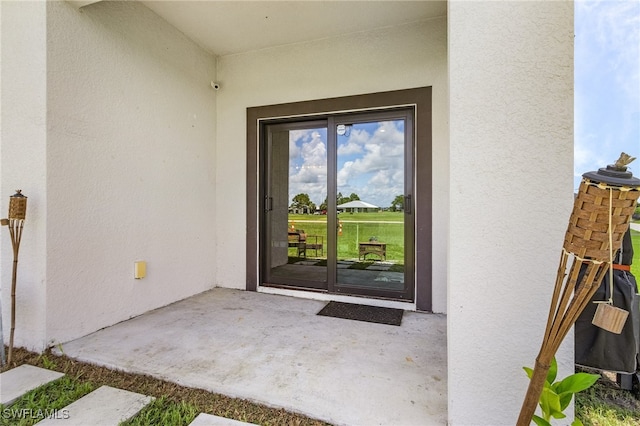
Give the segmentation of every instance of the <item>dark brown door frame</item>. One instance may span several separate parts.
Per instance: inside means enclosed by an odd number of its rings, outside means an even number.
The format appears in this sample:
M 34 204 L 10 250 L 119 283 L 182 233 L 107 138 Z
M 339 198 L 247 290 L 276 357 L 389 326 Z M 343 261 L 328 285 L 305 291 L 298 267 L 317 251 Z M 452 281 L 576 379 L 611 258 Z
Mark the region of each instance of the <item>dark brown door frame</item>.
M 310 117 L 322 114 L 346 111 L 362 111 L 414 105 L 416 109 L 415 160 L 415 199 L 414 203 L 416 219 L 415 227 L 416 305 L 418 310 L 431 311 L 432 307 L 432 150 L 432 120 L 431 87 L 419 88 L 377 93 L 247 108 L 247 184 L 246 287 L 247 291 L 256 291 L 260 277 L 259 266 L 259 227 L 261 202 L 263 194 L 259 184 L 259 166 L 262 160 L 259 146 L 261 126 L 260 121 L 282 117 Z

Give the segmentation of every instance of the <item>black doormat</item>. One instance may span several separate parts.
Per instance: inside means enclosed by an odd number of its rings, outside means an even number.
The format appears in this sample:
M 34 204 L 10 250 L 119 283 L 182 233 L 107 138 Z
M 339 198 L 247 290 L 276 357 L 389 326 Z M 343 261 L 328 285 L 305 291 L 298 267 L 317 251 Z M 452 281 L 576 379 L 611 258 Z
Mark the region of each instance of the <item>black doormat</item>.
M 339 302 L 331 301 L 317 314 L 319 315 L 347 319 L 399 326 L 401 325 L 402 318 L 404 310 L 399 309 L 387 308 Z

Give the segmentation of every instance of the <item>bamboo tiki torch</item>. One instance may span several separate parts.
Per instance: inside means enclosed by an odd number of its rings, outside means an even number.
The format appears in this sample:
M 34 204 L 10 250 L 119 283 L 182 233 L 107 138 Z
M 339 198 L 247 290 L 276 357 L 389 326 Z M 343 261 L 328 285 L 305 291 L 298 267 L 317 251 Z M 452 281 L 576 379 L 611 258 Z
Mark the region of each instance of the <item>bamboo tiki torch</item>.
M 13 262 L 11 292 L 11 323 L 7 362 L 10 367 L 12 358 L 15 325 L 16 295 L 16 281 L 17 275 L 18 255 L 24 222 L 26 214 L 27 201 L 27 197 L 22 194 L 21 190 L 17 190 L 15 194 L 10 197 L 9 212 L 8 219 L 2 219 L 2 225 L 8 225 L 13 249 Z
M 576 197 L 565 237 L 546 327 L 540 351 L 536 359 L 535 366 L 517 423 L 518 426 L 528 426 L 531 422 L 540 398 L 551 362 L 563 340 L 600 285 L 607 272 L 611 269 L 614 254 L 620 248 L 623 236 L 627 231 L 630 220 L 640 196 L 640 179 L 634 178 L 626 166 L 634 159 L 623 152 L 617 162 L 595 172 L 589 172 L 584 174 Z M 597 324 L 601 327 L 607 329 L 605 324 Z M 617 309 L 611 305 L 606 306 Z

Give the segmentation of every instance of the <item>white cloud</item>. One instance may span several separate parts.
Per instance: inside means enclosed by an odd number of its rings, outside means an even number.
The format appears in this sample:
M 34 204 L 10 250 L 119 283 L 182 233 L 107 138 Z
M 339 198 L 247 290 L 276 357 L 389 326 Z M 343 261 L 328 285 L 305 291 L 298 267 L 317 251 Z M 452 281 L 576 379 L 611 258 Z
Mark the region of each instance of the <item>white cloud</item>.
M 368 133 L 362 129 L 353 129 L 346 144 L 341 145 L 343 149 L 338 151 L 340 155 L 363 154 L 344 163 L 338 171 L 338 190 L 344 194 L 357 193 L 362 200 L 382 206 L 388 206 L 396 195 L 404 194 L 404 131 L 391 121 L 387 122 L 381 122 L 373 133 Z
M 290 159 L 289 182 L 289 194 L 291 198 L 300 193 L 307 193 L 315 204 L 321 204 L 326 196 L 327 166 L 327 153 L 326 142 L 317 130 L 312 129 L 310 130 L 295 130 L 289 132 Z
M 341 144 L 338 148 L 337 152 L 339 156 L 343 155 L 346 156 L 350 155 L 363 153 L 364 149 L 363 148 L 371 136 L 363 129 L 353 129 L 349 135 L 349 138 L 346 144 Z
M 372 133 L 367 132 L 363 127 L 356 125 L 352 128 L 347 140 L 338 147 L 339 163 L 342 163 L 337 173 L 338 191 L 345 195 L 356 193 L 363 200 L 382 206 L 388 206 L 396 196 L 404 193 L 404 134 L 402 127 L 391 121 L 380 123 Z M 290 153 L 289 188 L 290 198 L 300 193 L 307 193 L 315 204 L 320 204 L 326 199 L 327 163 L 327 146 L 319 132 L 311 130 L 290 131 Z

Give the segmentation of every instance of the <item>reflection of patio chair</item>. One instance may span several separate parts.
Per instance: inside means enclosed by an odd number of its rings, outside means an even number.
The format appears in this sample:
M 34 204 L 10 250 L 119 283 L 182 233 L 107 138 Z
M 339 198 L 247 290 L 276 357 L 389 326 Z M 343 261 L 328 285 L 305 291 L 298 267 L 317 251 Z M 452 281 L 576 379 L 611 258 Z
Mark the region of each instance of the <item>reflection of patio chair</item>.
M 306 245 L 305 256 L 306 258 L 306 250 L 314 250 L 314 256 L 318 258 L 318 250 L 320 250 L 322 256 L 324 255 L 323 246 L 324 237 L 320 235 L 308 235 L 306 241 Z
M 307 257 L 307 250 L 314 250 L 314 256 L 318 258 L 318 250 L 323 257 L 324 253 L 324 237 L 320 235 L 308 235 L 301 229 L 296 230 L 290 230 L 288 233 L 288 247 L 297 248 L 297 257 Z
M 288 232 L 288 247 L 293 247 L 297 248 L 297 257 L 306 257 L 306 251 L 307 243 L 306 245 L 307 235 L 303 232 L 305 231 L 300 229 L 298 230 L 293 230 Z

